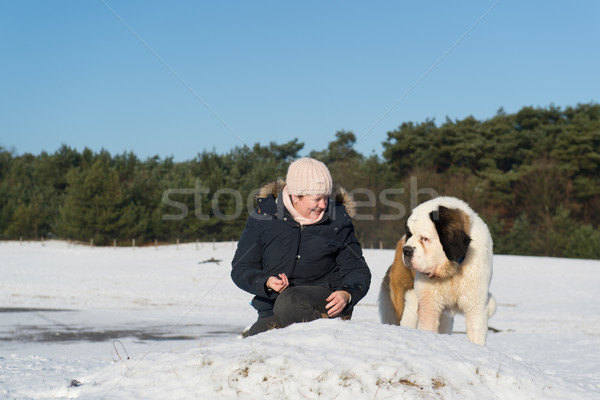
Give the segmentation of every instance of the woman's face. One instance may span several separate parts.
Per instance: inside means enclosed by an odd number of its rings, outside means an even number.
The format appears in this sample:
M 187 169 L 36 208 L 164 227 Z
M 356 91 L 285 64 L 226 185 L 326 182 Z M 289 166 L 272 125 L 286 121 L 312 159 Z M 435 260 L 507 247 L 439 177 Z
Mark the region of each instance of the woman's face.
M 309 219 L 317 219 L 319 216 L 327 206 L 328 202 L 328 196 L 298 196 L 292 195 L 292 199 L 293 205 L 296 211 L 303 217 Z

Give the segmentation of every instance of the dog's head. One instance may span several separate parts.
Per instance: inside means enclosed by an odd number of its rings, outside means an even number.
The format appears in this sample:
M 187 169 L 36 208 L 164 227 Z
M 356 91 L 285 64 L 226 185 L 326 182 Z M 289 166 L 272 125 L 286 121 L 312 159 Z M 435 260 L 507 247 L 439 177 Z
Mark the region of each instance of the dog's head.
M 403 261 L 406 266 L 419 272 L 430 278 L 445 279 L 455 275 L 459 270 L 461 262 L 465 259 L 471 239 L 469 235 L 470 220 L 468 215 L 462 210 L 458 208 L 448 208 L 441 205 L 433 209 L 419 206 L 413 210 L 406 223 L 406 243 L 402 250 L 403 254 Z

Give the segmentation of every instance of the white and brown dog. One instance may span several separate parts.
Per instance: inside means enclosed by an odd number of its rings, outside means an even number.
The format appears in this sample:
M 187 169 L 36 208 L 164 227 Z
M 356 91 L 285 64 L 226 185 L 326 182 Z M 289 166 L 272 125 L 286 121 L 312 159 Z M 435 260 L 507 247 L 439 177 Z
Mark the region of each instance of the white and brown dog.
M 456 312 L 464 313 L 468 339 L 476 344 L 485 345 L 489 319 L 496 311 L 496 303 L 489 290 L 492 273 L 493 242 L 487 224 L 463 201 L 453 197 L 438 197 L 417 206 L 407 218 L 406 233 L 398 243 L 394 261 L 388 270 L 382 283 L 379 298 L 379 312 L 383 323 L 414 327 L 441 333 L 452 333 L 454 317 Z

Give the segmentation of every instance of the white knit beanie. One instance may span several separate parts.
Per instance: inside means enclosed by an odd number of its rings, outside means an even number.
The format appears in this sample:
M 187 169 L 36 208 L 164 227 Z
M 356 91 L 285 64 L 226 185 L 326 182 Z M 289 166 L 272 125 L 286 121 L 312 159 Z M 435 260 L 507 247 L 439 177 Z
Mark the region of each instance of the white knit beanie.
M 321 196 L 325 195 L 329 196 L 332 192 L 332 188 L 333 184 L 331 175 L 326 165 L 320 161 L 307 157 L 296 160 L 291 163 L 288 169 L 286 180 L 288 191 L 290 195 L 303 196 L 301 195 Z

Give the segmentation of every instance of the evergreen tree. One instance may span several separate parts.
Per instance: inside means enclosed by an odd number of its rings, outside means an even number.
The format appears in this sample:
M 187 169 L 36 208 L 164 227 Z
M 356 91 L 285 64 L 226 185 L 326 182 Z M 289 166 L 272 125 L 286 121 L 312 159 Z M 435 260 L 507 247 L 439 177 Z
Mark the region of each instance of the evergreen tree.
M 590 225 L 583 225 L 581 226 L 577 226 L 567 238 L 565 238 L 565 243 L 563 255 L 565 257 L 595 259 L 600 259 L 600 246 L 597 244 L 600 243 L 600 230 L 594 228 Z
M 124 221 L 121 214 L 122 202 L 122 196 L 118 173 L 108 165 L 108 160 L 100 156 L 89 169 L 81 171 L 71 170 L 68 175 L 68 185 L 64 204 L 60 211 L 61 222 L 60 231 L 63 237 L 87 241 L 91 239 L 98 244 L 107 244 L 112 243 L 113 239 L 120 237 L 120 232 L 124 225 Z
M 515 221 L 509 232 L 500 240 L 495 245 L 495 253 L 515 254 L 526 255 L 531 255 L 535 254 L 534 245 L 534 237 L 535 233 L 526 215 L 520 215 Z

